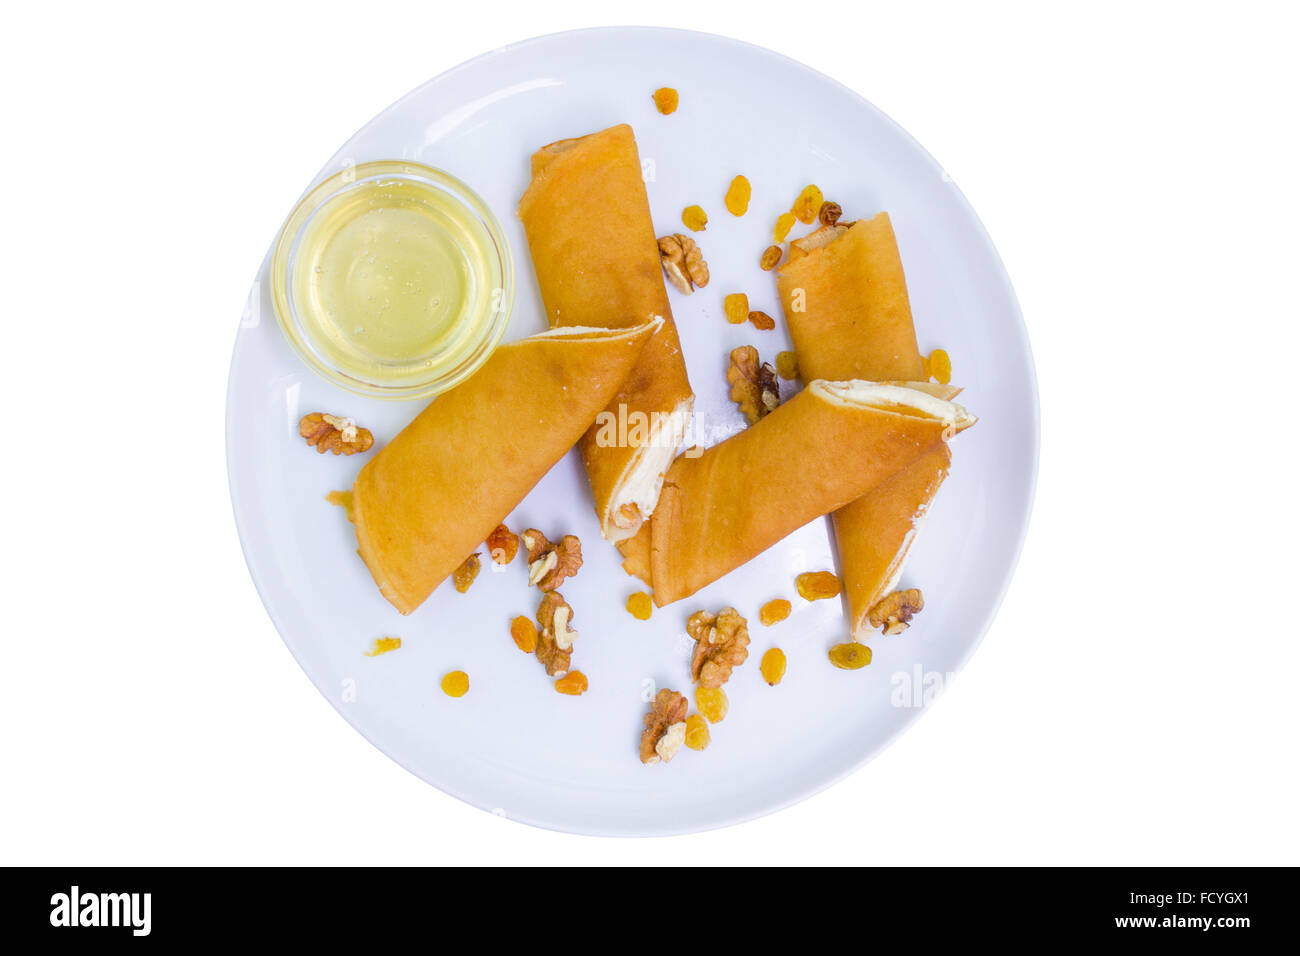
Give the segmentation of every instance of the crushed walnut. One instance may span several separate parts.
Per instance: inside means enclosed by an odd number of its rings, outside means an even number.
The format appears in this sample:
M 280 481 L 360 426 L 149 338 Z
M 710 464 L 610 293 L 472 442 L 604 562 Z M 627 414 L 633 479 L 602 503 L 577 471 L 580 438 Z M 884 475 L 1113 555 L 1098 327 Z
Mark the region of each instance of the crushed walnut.
M 499 565 L 507 565 L 513 561 L 519 549 L 519 537 L 511 532 L 505 524 L 499 524 L 490 534 L 486 541 L 486 546 L 493 561 Z
M 644 765 L 671 761 L 685 741 L 688 701 L 683 695 L 676 691 L 665 688 L 658 691 L 644 720 L 644 728 L 640 742 L 640 759 Z
M 732 351 L 726 377 L 731 386 L 730 398 L 737 403 L 749 424 L 754 424 L 780 404 L 780 392 L 775 369 L 769 362 L 760 364 L 757 349 L 752 346 L 740 346 Z
M 477 552 L 468 557 L 454 572 L 454 586 L 458 593 L 466 593 L 481 571 L 481 562 Z
M 373 435 L 369 430 L 356 425 L 352 419 L 318 412 L 306 415 L 300 421 L 299 430 L 302 437 L 321 454 L 331 450 L 335 455 L 365 452 L 373 445 Z
M 842 209 L 839 204 L 831 201 L 824 201 L 821 206 L 818 216 L 818 221 L 825 226 L 834 226 L 842 216 Z
M 582 565 L 581 543 L 575 535 L 566 535 L 557 543 L 552 543 L 539 530 L 530 528 L 521 534 L 520 539 L 528 552 L 529 584 L 538 586 L 542 591 L 554 591 L 566 579 L 576 574 Z
M 688 295 L 695 289 L 707 286 L 710 278 L 707 264 L 697 243 L 688 236 L 681 234 L 671 234 L 657 240 L 662 266 L 669 281 L 681 294 Z
M 570 607 L 558 591 L 549 591 L 543 598 L 537 611 L 537 621 L 541 628 L 537 640 L 535 652 L 538 659 L 545 667 L 548 675 L 554 677 L 563 677 L 570 668 L 573 643 L 578 635 L 571 627 L 573 615 Z
M 728 607 L 715 614 L 704 611 L 695 612 L 687 621 L 687 633 L 696 643 L 691 665 L 691 677 L 703 687 L 712 688 L 720 687 L 730 678 L 733 667 L 743 664 L 748 656 L 747 648 L 750 641 L 746 620 L 734 608 Z
M 924 608 L 922 592 L 917 587 L 905 590 L 896 591 L 888 595 L 871 608 L 868 613 L 868 621 L 872 627 L 882 627 L 883 635 L 897 635 L 907 629 L 913 616 Z

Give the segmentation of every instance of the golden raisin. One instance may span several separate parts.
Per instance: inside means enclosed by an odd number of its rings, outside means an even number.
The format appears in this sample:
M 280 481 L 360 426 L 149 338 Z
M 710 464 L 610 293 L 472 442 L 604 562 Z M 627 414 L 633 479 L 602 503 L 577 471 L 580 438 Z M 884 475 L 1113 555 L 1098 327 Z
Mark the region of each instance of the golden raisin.
M 798 369 L 796 353 L 792 351 L 783 351 L 778 354 L 776 361 L 776 368 L 779 375 L 786 380 L 794 380 L 798 375 Z
M 626 607 L 629 613 L 637 619 L 642 621 L 650 619 L 652 612 L 652 605 L 651 596 L 644 592 L 635 592 L 627 598 Z
M 442 678 L 441 689 L 449 696 L 458 698 L 465 695 L 470 687 L 467 673 L 458 670 L 450 672 Z
M 512 638 L 521 651 L 531 654 L 536 650 L 538 639 L 537 628 L 527 616 L 518 616 L 511 623 L 510 632 Z
M 782 251 L 779 245 L 771 245 L 765 249 L 760 258 L 760 268 L 764 271 L 769 271 L 778 265 L 782 257 Z
M 564 676 L 556 680 L 554 685 L 557 692 L 568 695 L 575 696 L 583 694 L 588 688 L 588 679 L 581 671 L 574 670 L 569 672 Z
M 760 661 L 760 672 L 763 678 L 770 686 L 774 686 L 782 680 L 786 670 L 786 657 L 780 648 L 774 647 L 767 650 Z
M 709 745 L 711 737 L 708 724 L 700 714 L 692 714 L 686 720 L 686 730 L 684 743 L 691 750 L 702 751 Z
M 726 193 L 724 202 L 727 209 L 732 215 L 739 217 L 746 213 L 751 197 L 751 185 L 745 176 L 737 175 L 732 181 Z
M 734 293 L 726 296 L 724 300 L 724 311 L 728 322 L 732 324 L 742 324 L 747 320 L 749 313 L 747 296 L 743 293 Z
M 460 593 L 466 593 L 479 573 L 481 564 L 478 554 L 474 553 L 454 572 L 454 583 L 456 590 Z
M 934 378 L 940 384 L 950 384 L 952 372 L 951 360 L 944 349 L 934 349 L 926 361 L 926 367 L 930 376 Z
M 760 610 L 759 618 L 762 625 L 769 626 L 786 619 L 791 612 L 791 603 L 784 599 L 775 599 L 764 604 Z
M 710 688 L 698 685 L 695 692 L 695 699 L 697 710 L 712 723 L 721 722 L 727 714 L 729 707 L 728 699 L 722 688 Z
M 867 665 L 871 662 L 871 649 L 865 645 L 854 642 L 850 642 L 836 645 L 830 649 L 828 656 L 832 664 L 837 668 L 850 670 L 858 669 Z
M 677 109 L 679 102 L 679 95 L 676 89 L 668 87 L 664 87 L 656 90 L 653 94 L 653 98 L 658 111 L 664 115 L 670 115 Z
M 507 565 L 513 561 L 519 549 L 519 537 L 511 532 L 505 524 L 499 524 L 491 533 L 486 540 L 486 544 L 489 554 L 494 562 L 499 565 Z
M 751 311 L 748 316 L 749 320 L 757 330 L 771 330 L 775 328 L 775 322 L 767 313 L 760 311 Z
M 685 208 L 682 213 L 682 220 L 684 225 L 689 229 L 693 231 L 701 231 L 705 229 L 708 219 L 707 215 L 703 209 L 697 205 L 693 205 Z
M 777 220 L 774 228 L 773 239 L 774 243 L 781 243 L 786 239 L 796 220 L 796 215 L 792 212 L 788 212 L 780 215 Z
M 821 190 L 815 185 L 807 185 L 799 195 L 791 209 L 798 220 L 805 224 L 811 224 L 816 220 L 824 198 Z
M 796 579 L 796 585 L 799 595 L 808 601 L 834 597 L 840 594 L 841 587 L 840 582 L 836 575 L 828 571 L 801 573 Z
M 392 637 L 387 636 L 375 639 L 370 650 L 366 652 L 366 656 L 377 656 L 401 648 L 401 637 Z

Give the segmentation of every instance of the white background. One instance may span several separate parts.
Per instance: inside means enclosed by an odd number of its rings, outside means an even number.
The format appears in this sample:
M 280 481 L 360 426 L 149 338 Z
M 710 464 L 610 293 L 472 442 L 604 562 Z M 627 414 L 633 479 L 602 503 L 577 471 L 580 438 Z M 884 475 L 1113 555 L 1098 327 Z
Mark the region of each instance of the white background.
M 404 3 L 218 4 L 205 15 L 163 5 L 9 13 L 0 41 L 4 110 L 3 292 L 6 532 L 0 726 L 0 862 L 54 864 L 233 863 L 1299 863 L 1297 772 L 1297 518 L 1292 377 L 1299 362 L 1300 183 L 1294 14 L 1269 5 L 1082 4 L 1072 13 L 1039 4 L 820 4 Z M 399 95 L 469 56 L 543 32 L 613 23 L 661 24 L 728 34 L 804 61 L 859 91 L 915 135 L 947 169 L 981 215 L 1016 285 L 1036 355 L 1044 421 L 1037 510 L 1015 582 L 986 641 L 951 689 L 907 735 L 851 779 L 798 806 L 742 827 L 670 840 L 597 840 L 533 830 L 457 803 L 397 767 L 345 724 L 298 669 L 265 615 L 243 564 L 227 494 L 223 439 L 224 384 L 238 318 L 258 263 L 293 200 L 343 139 Z

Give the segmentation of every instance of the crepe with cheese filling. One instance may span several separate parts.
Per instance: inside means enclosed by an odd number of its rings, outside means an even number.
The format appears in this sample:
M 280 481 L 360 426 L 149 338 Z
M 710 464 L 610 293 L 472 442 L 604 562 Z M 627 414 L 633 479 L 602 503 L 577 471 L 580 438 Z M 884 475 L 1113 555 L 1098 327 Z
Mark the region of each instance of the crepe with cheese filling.
M 904 274 L 890 218 L 884 211 L 872 219 L 859 221 L 848 227 L 822 227 L 806 242 L 807 254 L 793 256 L 779 272 L 778 286 L 801 372 L 806 378 L 922 380 L 925 375 L 914 328 Z M 951 457 L 946 445 L 930 451 L 863 498 L 836 511 L 832 518 L 853 637 L 863 639 L 871 629 L 867 618 L 871 608 L 895 588 L 918 525 L 948 473 Z M 952 387 L 945 396 L 953 398 L 959 390 Z
M 945 447 L 946 440 L 975 422 L 964 408 L 940 397 L 941 391 L 932 387 L 859 381 L 831 382 L 817 380 L 754 425 L 695 457 L 681 455 L 668 471 L 658 506 L 650 521 L 626 547 L 624 569 L 650 584 L 655 602 L 659 607 L 688 596 L 749 560 L 805 524 L 865 495 L 912 463 Z
M 665 471 L 675 456 L 691 420 L 693 397 L 669 303 L 635 139 L 630 126 L 620 125 L 597 133 L 550 144 L 532 155 L 532 180 L 519 204 L 518 213 L 524 226 L 548 322 L 554 327 L 576 325 L 620 328 L 640 324 L 657 315 L 663 325 L 646 346 L 635 369 L 580 444 L 604 538 L 616 542 L 632 537 L 655 508 Z
M 622 386 L 647 342 L 662 328 L 661 319 L 622 329 L 561 328 L 500 346 L 472 377 L 438 397 L 365 465 L 354 483 L 351 513 L 360 553 L 384 596 L 403 614 L 409 614 L 489 536 L 543 476 L 573 446 Z

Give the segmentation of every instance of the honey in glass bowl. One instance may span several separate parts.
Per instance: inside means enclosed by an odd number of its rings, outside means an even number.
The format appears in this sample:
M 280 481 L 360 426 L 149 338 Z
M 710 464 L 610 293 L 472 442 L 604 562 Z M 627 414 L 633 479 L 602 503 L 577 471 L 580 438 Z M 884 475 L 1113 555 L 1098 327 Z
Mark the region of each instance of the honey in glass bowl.
M 379 161 L 346 168 L 310 190 L 289 217 L 276 244 L 272 265 L 273 297 L 281 326 L 293 347 L 311 367 L 335 383 L 361 394 L 389 398 L 424 398 L 456 385 L 478 368 L 499 342 L 507 324 L 513 295 L 510 254 L 497 221 L 485 203 L 459 180 L 431 167 L 404 161 Z

